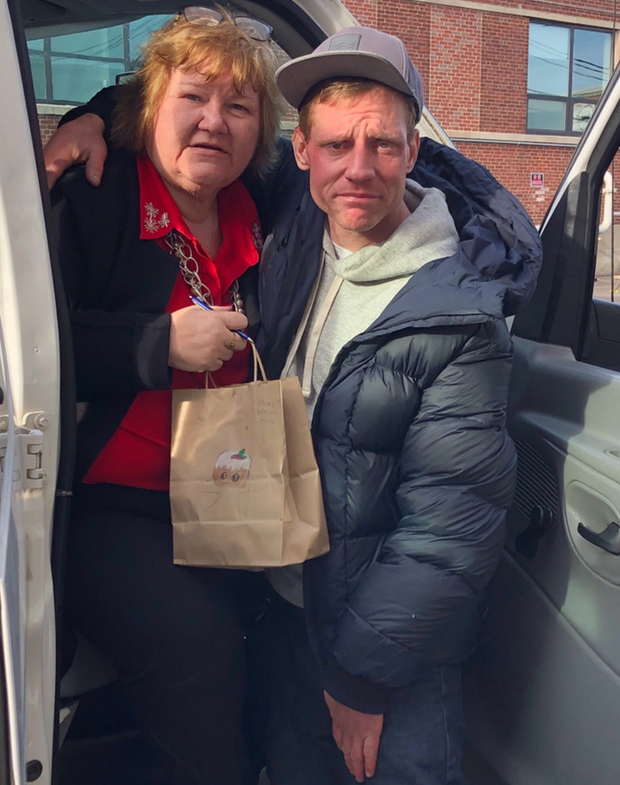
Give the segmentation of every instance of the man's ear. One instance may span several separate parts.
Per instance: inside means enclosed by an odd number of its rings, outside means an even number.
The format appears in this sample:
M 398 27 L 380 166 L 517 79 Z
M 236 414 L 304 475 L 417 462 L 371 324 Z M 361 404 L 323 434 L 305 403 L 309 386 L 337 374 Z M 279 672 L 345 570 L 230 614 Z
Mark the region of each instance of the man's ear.
M 295 128 L 292 139 L 293 150 L 298 167 L 303 171 L 309 171 L 309 163 L 307 153 L 307 142 L 306 138 L 301 130 L 299 126 Z
M 420 143 L 420 136 L 419 131 L 415 128 L 412 139 L 408 142 L 409 154 L 407 173 L 409 174 L 413 169 L 417 159 L 419 151 Z

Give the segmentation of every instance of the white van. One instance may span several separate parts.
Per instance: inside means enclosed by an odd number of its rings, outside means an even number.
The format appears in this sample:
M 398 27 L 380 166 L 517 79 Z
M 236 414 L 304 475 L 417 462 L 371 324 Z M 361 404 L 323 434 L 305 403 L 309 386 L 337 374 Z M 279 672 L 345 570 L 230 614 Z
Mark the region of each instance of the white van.
M 615 755 L 620 723 L 620 415 L 620 304 L 593 298 L 603 181 L 620 144 L 620 72 L 616 72 L 592 119 L 542 227 L 546 257 L 533 303 L 514 321 L 515 364 L 510 405 L 510 428 L 520 456 L 518 484 L 504 556 L 492 585 L 482 646 L 466 670 L 467 732 L 472 745 L 466 763 L 474 785 L 616 785 L 620 779 Z M 141 765 L 141 743 L 112 696 L 98 728 L 71 735 L 56 754 L 78 704 L 87 705 L 92 688 L 108 689 L 115 676 L 83 643 L 70 653 L 74 661 L 60 688 L 58 676 L 70 663 L 57 663 L 56 619 L 62 611 L 63 548 L 70 498 L 75 409 L 67 344 L 67 324 L 52 243 L 45 228 L 48 203 L 26 38 L 129 22 L 153 11 L 154 4 L 140 1 L 23 0 L 0 0 L 0 449 L 0 785 L 101 782 L 156 783 L 158 774 Z M 356 22 L 338 0 L 239 0 L 236 7 L 273 25 L 275 40 L 292 56 L 307 53 L 327 35 Z M 434 119 L 426 112 L 422 132 L 450 144 Z M 174 13 L 178 6 L 158 0 L 157 13 Z M 122 768 L 124 779 L 104 774 L 107 765 Z M 606 210 L 613 213 L 613 192 L 608 187 Z

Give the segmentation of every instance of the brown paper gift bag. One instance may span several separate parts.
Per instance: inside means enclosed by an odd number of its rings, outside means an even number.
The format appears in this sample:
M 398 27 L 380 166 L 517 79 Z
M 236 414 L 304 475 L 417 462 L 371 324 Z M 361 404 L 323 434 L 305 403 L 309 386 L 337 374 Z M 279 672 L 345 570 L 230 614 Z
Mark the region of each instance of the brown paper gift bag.
M 203 390 L 174 390 L 170 488 L 175 564 L 236 568 L 264 568 L 296 564 L 325 553 L 329 548 L 318 467 L 315 459 L 303 396 L 298 379 L 292 377 L 274 381 L 257 381 L 243 385 Z M 258 356 L 255 347 L 255 380 Z

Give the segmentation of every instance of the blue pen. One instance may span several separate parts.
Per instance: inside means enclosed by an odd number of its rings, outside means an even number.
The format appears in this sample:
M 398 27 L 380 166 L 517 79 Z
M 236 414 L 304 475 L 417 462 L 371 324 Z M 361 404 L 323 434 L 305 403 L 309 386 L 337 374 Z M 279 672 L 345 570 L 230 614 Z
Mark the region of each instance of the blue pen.
M 211 311 L 213 310 L 211 306 L 204 302 L 198 299 L 193 296 L 190 296 L 190 299 L 194 305 L 204 310 Z M 251 342 L 252 340 L 246 333 L 240 330 L 232 330 L 245 340 Z

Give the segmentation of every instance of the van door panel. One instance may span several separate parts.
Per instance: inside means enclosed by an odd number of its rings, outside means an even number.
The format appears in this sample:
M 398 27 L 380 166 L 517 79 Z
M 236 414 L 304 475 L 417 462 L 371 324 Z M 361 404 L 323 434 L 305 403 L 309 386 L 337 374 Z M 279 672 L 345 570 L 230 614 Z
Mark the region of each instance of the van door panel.
M 520 454 L 516 502 L 509 512 L 506 550 L 491 586 L 484 642 L 468 676 L 474 697 L 467 701 L 469 732 L 476 746 L 510 785 L 611 785 L 618 782 L 616 749 L 620 715 L 620 559 L 591 544 L 578 533 L 579 522 L 600 533 L 611 521 L 619 522 L 620 496 L 620 416 L 620 374 L 576 360 L 570 348 L 514 338 L 515 357 L 509 405 L 509 428 Z M 549 509 L 551 521 L 528 559 L 519 545 L 519 536 L 536 522 L 536 508 Z
M 3 478 L 0 526 L 0 615 L 10 739 L 10 760 L 14 785 L 25 783 L 27 763 L 32 771 L 41 771 L 36 783 L 50 785 L 55 717 L 55 621 L 50 559 L 52 522 L 55 499 L 58 456 L 59 400 L 59 352 L 56 310 L 40 184 L 26 94 L 36 123 L 36 111 L 32 92 L 27 53 L 16 8 L 0 2 L 0 71 L 2 75 L 0 129 L 2 152 L 0 159 L 0 330 L 3 342 L 1 385 L 8 394 L 0 412 L 5 418 L 12 468 Z

